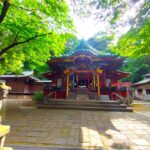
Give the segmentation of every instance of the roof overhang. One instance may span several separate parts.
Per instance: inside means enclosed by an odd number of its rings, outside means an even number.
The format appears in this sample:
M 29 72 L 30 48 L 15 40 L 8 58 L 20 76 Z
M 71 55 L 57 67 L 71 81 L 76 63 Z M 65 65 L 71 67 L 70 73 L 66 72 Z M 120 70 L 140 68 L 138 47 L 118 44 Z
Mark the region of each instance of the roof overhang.
M 143 80 L 136 83 L 132 84 L 132 86 L 138 86 L 148 84 L 150 84 L 150 79 L 143 79 Z

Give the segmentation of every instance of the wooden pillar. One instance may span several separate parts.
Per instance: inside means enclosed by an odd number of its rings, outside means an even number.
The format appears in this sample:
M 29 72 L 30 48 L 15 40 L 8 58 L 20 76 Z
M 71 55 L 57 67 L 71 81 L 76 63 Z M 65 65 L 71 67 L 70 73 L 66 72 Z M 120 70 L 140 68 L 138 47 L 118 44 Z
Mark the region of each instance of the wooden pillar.
M 100 76 L 98 72 L 97 74 L 97 88 L 98 96 L 100 96 Z
M 69 78 L 70 74 L 68 73 L 67 73 L 66 86 L 66 98 L 68 98 L 69 94 Z
M 102 70 L 101 69 L 97 69 L 97 90 L 98 88 L 97 93 L 99 97 L 100 95 L 100 86 L 101 88 L 100 81 L 100 75 L 102 74 Z
M 70 75 L 70 71 L 71 70 L 67 69 L 65 70 L 64 71 L 65 75 L 66 73 L 66 98 L 68 98 L 69 94 L 69 85 Z

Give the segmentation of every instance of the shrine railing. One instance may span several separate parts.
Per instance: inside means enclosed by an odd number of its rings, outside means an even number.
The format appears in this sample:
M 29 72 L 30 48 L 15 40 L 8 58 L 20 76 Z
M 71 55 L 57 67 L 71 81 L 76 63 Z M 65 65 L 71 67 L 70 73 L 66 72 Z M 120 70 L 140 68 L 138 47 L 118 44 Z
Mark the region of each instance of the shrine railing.
M 124 97 L 123 97 L 117 93 L 116 92 L 112 92 L 114 93 L 111 93 L 111 99 L 113 100 L 117 99 L 124 100 Z
M 116 99 L 117 98 L 118 99 L 119 97 L 120 102 L 127 105 L 128 106 L 130 106 L 132 104 L 133 98 L 131 96 L 127 97 L 123 97 L 117 93 L 113 92 L 111 95 L 111 99 L 114 100 L 114 95 Z

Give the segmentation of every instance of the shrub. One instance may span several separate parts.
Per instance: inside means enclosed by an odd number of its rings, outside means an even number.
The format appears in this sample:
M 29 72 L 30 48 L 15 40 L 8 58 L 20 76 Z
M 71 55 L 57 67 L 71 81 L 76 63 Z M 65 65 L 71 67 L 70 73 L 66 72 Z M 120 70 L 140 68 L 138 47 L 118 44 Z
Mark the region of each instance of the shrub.
M 42 92 L 36 92 L 33 97 L 33 100 L 37 103 L 41 102 L 44 98 L 44 96 Z

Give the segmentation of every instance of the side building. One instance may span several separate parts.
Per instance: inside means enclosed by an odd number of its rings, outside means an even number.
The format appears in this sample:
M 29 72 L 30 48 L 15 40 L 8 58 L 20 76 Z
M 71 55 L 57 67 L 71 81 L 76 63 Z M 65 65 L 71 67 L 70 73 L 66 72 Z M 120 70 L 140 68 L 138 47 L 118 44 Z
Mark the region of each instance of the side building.
M 134 89 L 134 93 L 133 93 L 135 98 L 142 100 L 150 100 L 150 74 L 146 74 L 145 76 L 144 74 L 144 79 L 136 83 L 132 84 L 132 85 Z
M 7 86 L 11 87 L 11 90 L 9 90 L 9 97 L 12 98 L 27 98 L 31 96 L 36 92 L 43 92 L 43 91 L 45 84 L 50 84 L 51 81 L 49 80 L 41 80 L 37 78 L 33 77 L 33 71 L 24 71 L 24 72 L 18 75 L 14 74 L 0 75 L 0 80 L 4 82 Z

